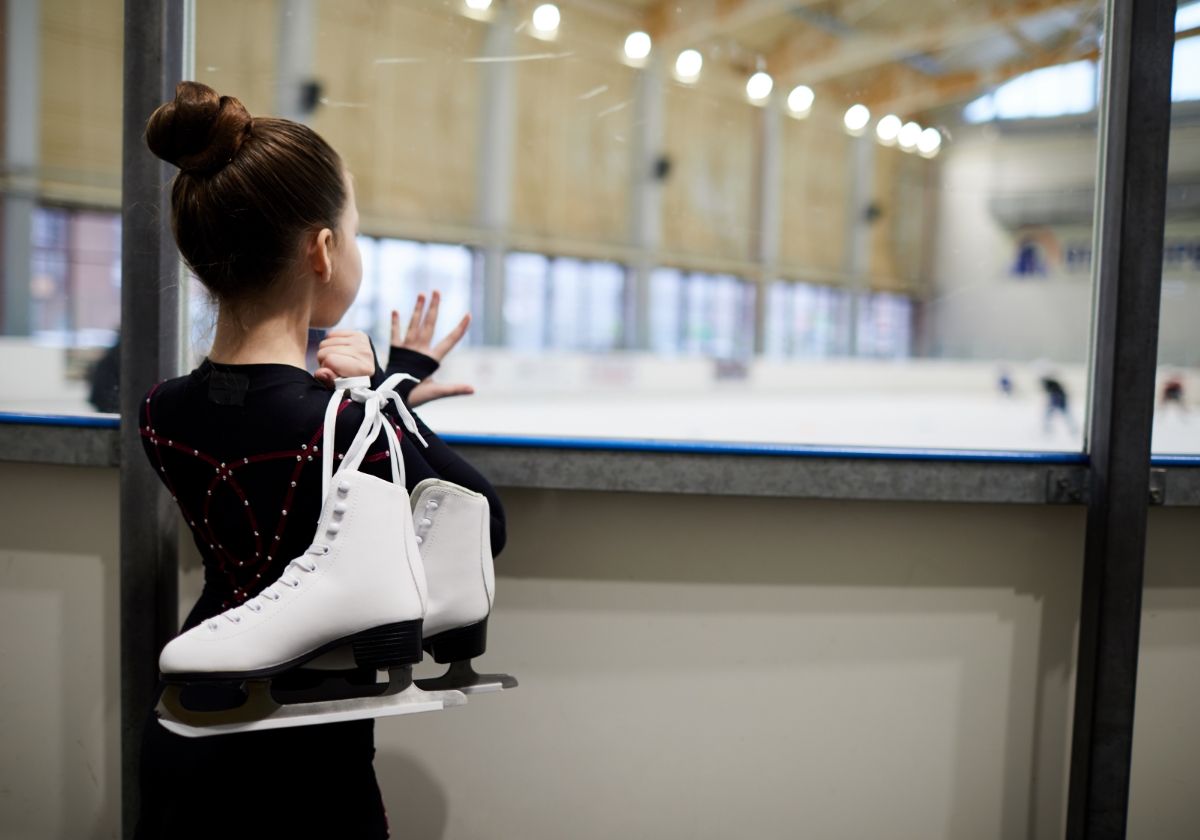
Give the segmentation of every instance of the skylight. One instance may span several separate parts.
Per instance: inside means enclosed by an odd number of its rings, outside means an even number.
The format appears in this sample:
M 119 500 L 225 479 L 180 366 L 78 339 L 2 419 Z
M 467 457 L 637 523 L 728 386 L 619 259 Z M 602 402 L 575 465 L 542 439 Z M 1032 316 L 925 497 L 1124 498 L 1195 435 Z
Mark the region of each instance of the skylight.
M 1096 64 L 1088 59 L 1035 70 L 1012 79 L 992 92 L 973 101 L 964 108 L 963 117 L 969 123 L 981 123 L 996 119 L 1042 118 L 1091 112 L 1096 106 L 1097 79 Z
M 1171 99 L 1176 102 L 1200 99 L 1200 36 L 1195 36 L 1176 42 L 1175 47 Z M 1180 17 L 1187 10 L 1196 10 L 1196 17 L 1200 17 L 1200 2 L 1179 12 Z
M 1042 118 L 1091 112 L 1096 106 L 1098 89 L 1097 66 L 1093 61 L 1084 60 L 1037 70 L 1018 76 L 965 106 L 963 116 L 966 122 L 976 124 L 998 119 Z M 1193 36 L 1175 43 L 1171 99 L 1176 102 L 1200 100 L 1200 36 Z M 1176 32 L 1200 27 L 1200 1 L 1178 9 L 1176 17 Z
M 1189 30 L 1200 26 L 1200 2 L 1196 2 L 1180 7 L 1177 11 L 1175 22 L 1175 31 L 1178 32 Z

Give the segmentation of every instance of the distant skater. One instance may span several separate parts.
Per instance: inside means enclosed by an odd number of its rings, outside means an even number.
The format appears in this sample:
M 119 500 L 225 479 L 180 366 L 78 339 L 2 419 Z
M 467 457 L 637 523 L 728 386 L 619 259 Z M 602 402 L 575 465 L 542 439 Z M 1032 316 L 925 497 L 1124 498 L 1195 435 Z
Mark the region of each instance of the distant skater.
M 1061 415 L 1069 431 L 1073 435 L 1077 433 L 1077 427 L 1069 411 L 1068 396 L 1064 387 L 1057 379 L 1050 375 L 1045 375 L 1040 379 L 1047 396 L 1047 405 L 1044 424 L 1046 434 L 1051 434 L 1053 418 L 1056 413 Z
M 1186 416 L 1188 412 L 1185 395 L 1183 378 L 1177 373 L 1169 376 L 1163 387 L 1160 402 L 1161 409 L 1165 412 L 1168 408 L 1173 406 L 1179 410 L 1180 414 Z
M 1012 397 L 1014 392 L 1014 384 L 1009 372 L 1007 369 L 1001 369 L 999 373 L 997 385 L 1000 391 L 1005 397 Z

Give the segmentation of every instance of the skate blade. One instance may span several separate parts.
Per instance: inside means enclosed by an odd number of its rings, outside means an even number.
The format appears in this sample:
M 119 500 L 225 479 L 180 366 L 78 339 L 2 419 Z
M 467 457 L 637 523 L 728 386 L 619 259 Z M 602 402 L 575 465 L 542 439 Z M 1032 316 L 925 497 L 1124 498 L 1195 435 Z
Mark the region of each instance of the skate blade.
M 479 694 L 500 691 L 517 687 L 519 683 L 515 677 L 505 674 L 478 674 L 474 669 L 470 660 L 452 662 L 447 672 L 439 677 L 415 680 L 416 685 L 424 691 L 456 691 L 466 694 Z
M 380 696 L 281 705 L 271 697 L 268 681 L 250 681 L 248 701 L 236 709 L 214 712 L 197 712 L 186 709 L 179 701 L 179 686 L 168 686 L 156 709 L 161 726 L 174 733 L 189 738 L 341 722 L 435 711 L 465 704 L 467 700 L 463 692 L 448 690 L 425 691 L 410 680 L 411 668 L 405 668 L 405 677 L 398 680 L 394 672 L 387 691 Z

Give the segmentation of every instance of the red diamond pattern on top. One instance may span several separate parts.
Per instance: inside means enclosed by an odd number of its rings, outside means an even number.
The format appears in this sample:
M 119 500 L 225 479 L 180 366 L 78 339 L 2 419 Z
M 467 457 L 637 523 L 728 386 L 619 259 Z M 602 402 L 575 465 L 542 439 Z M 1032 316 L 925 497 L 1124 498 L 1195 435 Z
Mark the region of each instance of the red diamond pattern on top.
M 234 589 L 233 601 L 222 604 L 227 607 L 244 602 L 259 585 L 263 576 L 276 558 L 271 553 L 281 540 L 288 521 L 288 516 L 304 466 L 313 462 L 313 454 L 319 454 L 318 444 L 323 436 L 324 424 L 319 427 L 306 445 L 299 450 L 288 450 L 245 457 L 228 465 L 195 448 L 159 435 L 154 428 L 151 415 L 151 400 L 160 383 L 151 390 L 145 401 L 145 426 L 139 429 L 140 434 L 152 442 L 160 474 L 190 527 L 207 543 L 217 559 L 221 570 L 227 574 Z M 235 476 L 235 470 L 257 463 L 285 458 L 295 460 L 281 515 L 269 548 L 264 552 L 260 530 L 250 502 Z M 219 540 L 209 521 L 212 493 L 222 482 L 226 483 L 243 503 L 248 525 L 253 531 L 255 546 L 254 556 L 238 560 Z M 199 523 L 179 498 L 163 461 L 160 447 L 166 447 L 204 461 L 214 468 L 214 476 L 208 486 Z M 243 585 L 239 585 L 235 569 L 258 568 L 251 579 Z M 375 462 L 389 458 L 390 452 L 386 451 L 365 458 L 363 462 Z M 338 416 L 352 402 L 347 398 L 339 405 Z M 400 426 L 389 417 L 389 421 L 400 435 Z M 341 460 L 342 454 L 337 453 L 336 458 Z

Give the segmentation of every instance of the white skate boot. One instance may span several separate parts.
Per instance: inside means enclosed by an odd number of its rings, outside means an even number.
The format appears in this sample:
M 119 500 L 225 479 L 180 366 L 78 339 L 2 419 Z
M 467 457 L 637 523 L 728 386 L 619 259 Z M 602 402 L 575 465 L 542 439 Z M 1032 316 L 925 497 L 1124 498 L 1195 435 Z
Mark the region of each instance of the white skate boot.
M 450 663 L 450 668 L 442 677 L 418 680 L 416 685 L 425 690 L 458 690 L 468 694 L 495 691 L 517 687 L 517 679 L 505 674 L 476 674 L 469 660 L 483 654 L 486 648 L 487 623 L 494 597 L 495 581 L 490 539 L 489 505 L 486 497 L 453 483 L 438 479 L 428 479 L 417 485 L 412 494 L 412 508 L 416 534 L 428 582 L 429 602 L 424 625 L 423 647 L 440 664 Z
M 425 575 L 411 519 L 394 515 L 398 505 L 408 505 L 400 445 L 381 408 L 389 398 L 401 406 L 401 414 L 415 435 L 415 425 L 392 388 L 400 377 L 394 376 L 372 393 L 367 377 L 339 381 L 326 415 L 323 460 L 323 507 L 312 546 L 301 556 L 291 561 L 279 579 L 254 598 L 204 622 L 168 643 L 160 657 L 161 676 L 168 685 L 157 709 L 163 727 L 189 737 L 333 722 L 436 710 L 467 702 L 460 691 L 423 691 L 412 682 L 411 665 L 421 660 L 422 623 L 428 600 Z M 272 694 L 270 680 L 348 644 L 357 667 L 389 672 L 387 684 L 354 686 L 348 698 L 286 704 Z M 235 708 L 212 711 L 188 709 L 181 690 L 186 683 L 246 683 L 246 701 Z M 348 387 L 354 400 L 364 403 L 365 417 L 336 474 L 332 475 L 336 411 Z M 391 483 L 358 471 L 366 452 L 382 428 L 388 436 L 393 479 Z

